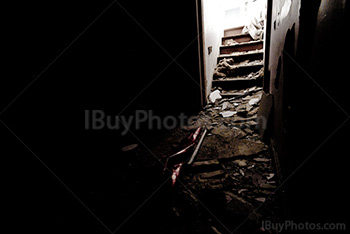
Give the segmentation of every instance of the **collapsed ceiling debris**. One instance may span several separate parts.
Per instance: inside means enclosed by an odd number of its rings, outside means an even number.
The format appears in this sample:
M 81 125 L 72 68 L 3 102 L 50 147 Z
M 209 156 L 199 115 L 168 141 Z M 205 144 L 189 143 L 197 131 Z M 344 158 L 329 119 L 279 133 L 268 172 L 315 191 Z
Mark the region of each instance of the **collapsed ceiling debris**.
M 192 164 L 188 165 L 184 163 L 191 156 L 194 146 L 187 157 L 182 159 L 183 172 L 180 176 L 181 183 L 178 187 L 179 196 L 185 196 L 189 205 L 197 208 L 202 201 L 201 197 L 210 196 L 210 202 L 222 208 L 223 213 L 247 218 L 254 209 L 264 203 L 276 205 L 277 201 L 274 192 L 277 188 L 277 180 L 269 148 L 259 137 L 256 120 L 263 89 L 255 86 L 249 88 L 233 91 L 240 95 L 230 98 L 216 98 L 214 102 L 207 105 L 193 120 L 190 125 L 182 128 L 183 134 L 190 132 L 196 132 L 201 128 L 208 129 L 207 133 Z M 249 217 L 250 222 L 256 223 L 263 217 L 273 216 L 273 211 L 264 209 Z M 180 216 L 184 200 L 181 198 L 181 204 L 174 201 L 173 206 Z M 169 167 L 176 173 L 177 165 Z M 214 90 L 216 96 L 221 93 L 219 89 Z M 220 231 L 220 227 L 214 227 Z M 193 193 L 190 197 L 188 193 Z

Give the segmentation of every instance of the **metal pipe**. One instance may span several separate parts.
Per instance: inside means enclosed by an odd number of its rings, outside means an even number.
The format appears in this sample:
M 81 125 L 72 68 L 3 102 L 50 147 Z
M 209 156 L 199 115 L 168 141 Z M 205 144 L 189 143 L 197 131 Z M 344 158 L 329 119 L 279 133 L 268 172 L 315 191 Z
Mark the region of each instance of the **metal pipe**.
M 201 137 L 199 142 L 198 143 L 197 147 L 196 147 L 194 152 L 193 153 L 188 163 L 189 164 L 191 164 L 196 156 L 202 143 L 207 132 L 207 129 L 205 129 L 205 130 Z

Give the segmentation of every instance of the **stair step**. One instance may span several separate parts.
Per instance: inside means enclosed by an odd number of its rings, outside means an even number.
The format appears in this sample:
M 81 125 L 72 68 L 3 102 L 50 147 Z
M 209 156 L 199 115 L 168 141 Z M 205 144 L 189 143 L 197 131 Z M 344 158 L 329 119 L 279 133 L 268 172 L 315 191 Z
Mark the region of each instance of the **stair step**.
M 220 95 L 225 98 L 232 97 L 241 97 L 245 95 L 244 93 L 234 92 L 227 91 L 225 92 L 221 92 Z
M 238 43 L 247 42 L 252 41 L 253 40 L 251 36 L 248 34 L 237 34 L 239 35 L 230 36 L 226 36 L 222 38 L 222 45 L 226 45 L 224 44 L 230 40 L 233 40 Z
M 237 97 L 243 98 L 243 99 L 247 96 L 253 95 L 257 93 L 262 91 L 263 88 L 261 87 L 254 86 L 245 89 L 237 90 L 238 89 L 232 90 L 226 90 L 222 89 L 220 93 L 221 96 L 225 96 L 226 99 L 226 96 Z M 235 99 L 238 100 L 240 99 Z
M 262 87 L 262 79 L 238 79 L 240 78 L 236 79 L 218 80 L 213 81 L 212 86 L 213 88 L 218 87 L 219 87 L 225 90 L 233 90 L 249 88 L 254 86 L 261 87 Z M 238 96 L 240 94 L 231 94 L 231 96 L 235 96 L 234 95 Z
M 258 63 L 260 64 L 256 64 L 246 65 L 236 66 L 234 69 L 229 71 L 230 72 L 225 74 L 230 77 L 230 76 L 241 77 L 245 77 L 249 74 L 253 72 L 257 72 L 258 71 L 263 67 L 263 63 Z
M 242 69 L 242 68 L 244 69 L 249 68 L 251 72 L 252 71 L 255 71 L 260 69 L 263 65 L 263 61 L 262 60 L 260 61 L 251 61 L 247 63 L 244 63 L 240 65 L 233 65 L 233 69 L 235 70 L 238 69 Z
M 213 87 L 220 87 L 227 90 L 235 90 L 239 89 L 248 88 L 254 86 L 262 87 L 263 68 L 262 67 L 264 66 L 257 66 L 253 68 L 255 69 L 254 70 L 250 69 L 248 70 L 249 74 L 249 75 L 230 77 L 231 76 L 226 77 L 213 79 L 212 84 Z
M 256 79 L 250 79 L 242 77 L 225 77 L 227 78 L 222 78 L 211 81 L 214 83 L 223 82 L 230 82 L 241 81 L 245 81 L 258 80 Z
M 214 71 L 213 76 L 214 80 L 213 81 L 221 78 L 222 77 L 240 77 L 247 78 L 250 76 L 254 76 L 258 75 L 260 70 L 262 69 L 264 65 L 262 60 L 258 60 L 256 61 L 251 61 L 247 62 L 243 61 L 243 62 L 237 64 L 229 65 L 231 67 L 225 67 L 227 66 L 223 63 L 224 64 L 218 64 L 216 68 L 218 72 Z
M 235 62 L 239 62 L 247 60 L 262 60 L 263 58 L 264 51 L 262 50 L 254 50 L 256 51 L 251 51 L 243 53 L 241 52 L 233 54 L 220 55 L 217 59 L 217 63 L 219 63 L 219 61 L 225 58 L 227 59 L 232 58 Z
M 212 81 L 212 83 L 220 83 L 231 82 L 252 81 L 260 80 L 262 76 L 258 74 L 257 75 L 253 75 L 241 77 L 231 77 L 217 78 Z
M 220 53 L 221 55 L 226 54 L 231 54 L 235 52 L 241 52 L 245 51 L 258 50 L 263 49 L 263 40 L 259 40 L 261 41 L 255 41 L 240 43 L 235 45 L 227 46 L 220 46 Z
M 238 26 L 240 27 L 236 27 L 227 29 L 224 30 L 224 34 L 225 38 L 227 36 L 233 36 L 237 35 L 242 34 L 242 30 L 244 26 Z
M 221 95 L 221 96 L 225 98 L 230 97 L 237 97 L 238 96 L 239 97 L 245 94 L 234 92 L 223 92 L 219 94 Z

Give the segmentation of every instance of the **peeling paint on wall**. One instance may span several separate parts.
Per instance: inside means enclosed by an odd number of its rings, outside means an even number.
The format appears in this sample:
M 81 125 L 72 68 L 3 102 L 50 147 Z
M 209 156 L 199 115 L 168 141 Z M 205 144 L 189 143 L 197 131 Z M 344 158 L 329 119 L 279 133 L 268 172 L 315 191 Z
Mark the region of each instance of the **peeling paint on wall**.
M 288 14 L 291 8 L 291 0 L 287 0 L 284 2 L 284 6 L 283 4 L 280 14 L 279 20 L 282 21 Z
M 284 1 L 282 6 L 278 12 L 273 26 L 274 30 L 278 30 L 279 27 L 283 20 L 288 16 L 292 6 L 292 1 L 290 0 L 286 0 Z

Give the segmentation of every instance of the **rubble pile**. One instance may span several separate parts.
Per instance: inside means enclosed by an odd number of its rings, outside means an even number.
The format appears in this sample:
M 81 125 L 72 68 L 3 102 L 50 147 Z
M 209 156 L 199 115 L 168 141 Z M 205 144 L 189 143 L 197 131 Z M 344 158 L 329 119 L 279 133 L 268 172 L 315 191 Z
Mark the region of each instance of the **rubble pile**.
M 257 114 L 262 94 L 262 88 L 257 86 L 242 90 L 236 90 L 237 97 L 216 99 L 213 103 L 208 104 L 199 114 L 188 129 L 196 128 L 200 126 L 208 128 L 209 134 L 204 140 L 193 167 L 198 168 L 203 164 L 205 168 L 211 165 L 221 169 L 212 172 L 204 171 L 203 174 L 193 175 L 194 181 L 190 181 L 196 189 L 206 187 L 216 181 L 221 177 L 231 181 L 231 183 L 221 183 L 222 186 L 235 185 L 231 188 L 238 194 L 246 197 L 252 199 L 263 197 L 270 194 L 265 188 L 274 188 L 275 181 L 271 180 L 274 173 L 268 148 L 260 139 L 257 129 Z M 201 181 L 205 181 L 208 183 L 196 183 Z
M 186 131 L 192 131 L 199 127 L 205 127 L 208 132 L 192 165 L 186 169 L 181 178 L 183 185 L 190 190 L 185 193 L 193 207 L 200 207 L 199 203 L 207 202 L 215 207 L 220 207 L 223 214 L 243 219 L 249 217 L 248 223 L 258 225 L 262 218 L 274 218 L 272 206 L 277 206 L 274 192 L 277 188 L 277 180 L 269 148 L 260 138 L 257 128 L 257 114 L 262 94 L 262 87 L 254 87 L 235 91 L 237 96 L 230 98 L 223 98 L 219 95 L 199 113 L 189 126 L 182 127 Z M 256 212 L 253 211 L 263 203 L 268 205 L 270 209 L 260 209 Z M 220 90 L 216 89 L 214 93 L 219 94 Z M 220 225 L 214 228 L 220 230 Z M 187 193 L 192 193 L 191 197 Z M 179 204 L 174 203 L 175 207 Z
M 236 64 L 232 58 L 225 58 L 221 60 L 220 60 L 216 67 L 214 71 L 213 78 L 216 79 L 220 78 L 236 76 L 239 69 L 240 68 L 250 66 L 259 65 L 263 65 L 263 61 L 261 60 L 252 60 L 254 61 L 247 60 L 237 63 Z M 251 73 L 245 77 L 250 78 L 247 76 L 256 76 L 258 75 L 259 77 L 263 75 L 262 70 L 263 72 L 263 68 L 260 72 L 255 72 L 256 74 Z
M 238 42 L 232 39 L 228 39 L 230 40 L 226 40 L 224 44 L 225 46 L 229 46 L 239 44 Z
M 233 52 L 229 55 L 233 55 L 237 56 L 242 55 L 247 55 L 251 54 L 264 52 L 264 50 L 262 49 L 257 49 L 255 50 L 242 51 L 238 52 Z
M 263 61 L 261 55 L 262 50 L 249 50 L 220 55 L 219 60 L 213 75 L 213 88 L 208 97 L 209 102 L 198 115 L 194 117 L 189 125 L 181 128 L 185 136 L 197 129 L 205 129 L 206 134 L 194 153 L 189 163 L 184 162 L 183 172 L 179 173 L 179 180 L 177 197 L 173 203 L 173 209 L 178 217 L 184 217 L 188 214 L 196 213 L 200 219 L 204 220 L 203 224 L 213 231 L 209 233 L 227 233 L 228 229 L 233 232 L 243 221 L 248 229 L 243 233 L 251 233 L 259 229 L 262 220 L 272 220 L 277 222 L 280 217 L 280 207 L 278 196 L 275 192 L 279 186 L 273 163 L 269 146 L 262 141 L 258 129 L 258 119 L 259 105 L 263 96 L 262 79 L 264 75 Z M 239 43 L 232 39 L 224 41 L 224 46 L 234 46 L 238 44 L 256 43 L 254 41 Z M 219 223 L 212 222 L 212 214 L 207 215 L 208 209 L 218 215 Z M 196 211 L 185 211 L 187 207 L 190 207 Z M 202 209 L 204 204 L 207 209 Z
M 232 95 L 235 97 L 227 98 L 221 98 L 229 91 L 221 91 L 218 89 L 213 92 L 219 94 L 217 99 L 211 99 L 212 103 L 208 104 L 199 114 L 196 120 L 192 122 L 193 126 L 206 126 L 210 130 L 216 127 L 223 125 L 230 127 L 237 127 L 245 131 L 252 136 L 257 136 L 257 134 L 253 134 L 254 130 L 253 130 L 257 125 L 256 121 L 259 104 L 262 96 L 262 92 L 263 92 L 261 87 L 254 86 L 250 88 L 239 90 L 230 90 L 229 92 L 232 97 Z

